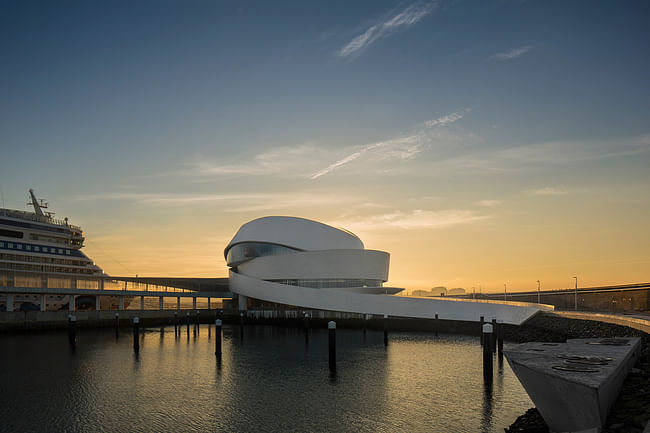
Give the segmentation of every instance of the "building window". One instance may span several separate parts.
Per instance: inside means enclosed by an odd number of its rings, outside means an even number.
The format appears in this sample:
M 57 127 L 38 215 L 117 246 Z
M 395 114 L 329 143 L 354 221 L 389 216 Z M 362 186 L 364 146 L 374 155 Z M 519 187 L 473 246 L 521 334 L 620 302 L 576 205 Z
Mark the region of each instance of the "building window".
M 63 254 L 63 250 L 62 249 L 58 249 L 58 253 L 61 254 Z
M 66 250 L 65 253 L 66 255 L 70 255 L 70 250 Z
M 22 244 L 16 244 L 16 248 L 20 250 L 22 250 Z
M 8 248 L 12 249 L 14 248 L 14 244 L 12 243 L 8 243 L 7 246 Z
M 34 251 L 39 252 L 40 252 L 40 248 L 39 246 L 35 246 L 34 249 Z

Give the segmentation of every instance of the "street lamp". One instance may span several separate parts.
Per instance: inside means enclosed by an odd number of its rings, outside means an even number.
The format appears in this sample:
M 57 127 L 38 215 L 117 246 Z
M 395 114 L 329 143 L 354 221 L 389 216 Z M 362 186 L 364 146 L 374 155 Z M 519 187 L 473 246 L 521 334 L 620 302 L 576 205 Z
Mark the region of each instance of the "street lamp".
M 537 280 L 538 290 L 538 304 L 541 304 L 541 300 L 540 285 L 540 280 Z
M 504 301 L 507 302 L 507 286 L 504 282 Z
M 578 297 L 577 293 L 578 287 L 578 280 L 577 276 L 572 277 L 575 279 L 575 311 L 579 310 L 578 309 Z

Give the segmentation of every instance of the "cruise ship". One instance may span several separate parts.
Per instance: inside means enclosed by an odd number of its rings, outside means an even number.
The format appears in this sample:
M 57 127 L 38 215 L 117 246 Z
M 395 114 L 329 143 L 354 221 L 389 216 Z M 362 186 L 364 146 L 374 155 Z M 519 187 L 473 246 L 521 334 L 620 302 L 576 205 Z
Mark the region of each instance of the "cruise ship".
M 103 276 L 104 271 L 82 252 L 85 238 L 81 227 L 70 224 L 67 217 L 62 220 L 55 219 L 53 213 L 45 210 L 49 207 L 45 201 L 37 199 L 33 189 L 29 189 L 29 196 L 34 212 L 0 208 L 0 286 L 28 288 L 40 287 L 55 288 L 98 288 L 104 281 L 96 276 Z M 14 311 L 40 310 L 41 297 L 36 295 L 16 295 L 14 299 Z M 69 297 L 61 295 L 48 295 L 46 299 L 46 310 L 56 310 L 69 308 Z M 75 303 L 75 308 L 94 308 L 94 297 L 78 296 Z M 6 300 L 3 295 L 0 299 L 0 310 L 6 310 Z

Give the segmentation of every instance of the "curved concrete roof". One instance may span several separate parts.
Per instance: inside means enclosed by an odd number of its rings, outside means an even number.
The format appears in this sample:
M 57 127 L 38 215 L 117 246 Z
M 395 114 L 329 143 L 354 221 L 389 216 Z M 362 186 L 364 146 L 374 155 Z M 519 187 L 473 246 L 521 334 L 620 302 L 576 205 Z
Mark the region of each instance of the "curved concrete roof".
M 224 256 L 233 245 L 244 242 L 262 242 L 282 245 L 305 251 L 340 249 L 363 249 L 364 245 L 357 236 L 349 232 L 315 221 L 297 217 L 281 216 L 268 216 L 253 220 L 241 226 L 224 251 Z

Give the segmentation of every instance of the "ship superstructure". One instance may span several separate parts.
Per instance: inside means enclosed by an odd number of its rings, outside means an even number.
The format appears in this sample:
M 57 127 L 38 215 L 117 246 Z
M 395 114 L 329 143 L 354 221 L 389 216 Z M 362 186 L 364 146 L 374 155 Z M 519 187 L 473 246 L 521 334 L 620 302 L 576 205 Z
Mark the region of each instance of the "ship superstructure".
M 29 205 L 33 206 L 34 212 L 0 208 L 0 286 L 27 287 L 75 287 L 80 277 L 86 277 L 103 275 L 103 270 L 81 251 L 85 239 L 81 227 L 70 224 L 67 218 L 61 220 L 55 219 L 53 213 L 44 210 L 48 208 L 46 201 L 36 199 L 34 191 L 29 189 L 30 199 Z M 48 301 L 48 306 L 55 307 L 54 302 L 50 306 Z

